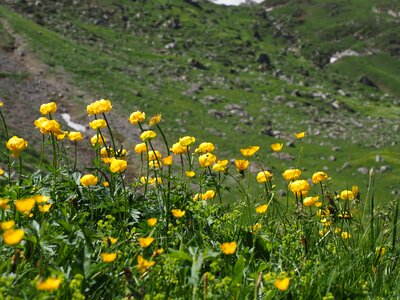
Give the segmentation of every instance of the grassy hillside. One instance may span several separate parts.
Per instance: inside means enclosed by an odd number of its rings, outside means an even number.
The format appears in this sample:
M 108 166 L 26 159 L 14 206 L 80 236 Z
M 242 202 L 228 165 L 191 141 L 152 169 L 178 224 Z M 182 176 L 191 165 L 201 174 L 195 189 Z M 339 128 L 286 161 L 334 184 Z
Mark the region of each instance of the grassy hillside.
M 272 11 L 266 10 L 277 3 L 269 0 L 257 6 L 221 7 L 207 2 L 175 1 L 114 1 L 98 0 L 89 2 L 71 1 L 42 1 L 37 5 L 30 1 L 0 6 L 0 16 L 14 31 L 25 39 L 37 58 L 50 67 L 44 78 L 67 74 L 76 88 L 88 91 L 92 99 L 84 99 L 74 96 L 67 100 L 81 104 L 99 98 L 110 98 L 121 118 L 125 120 L 131 112 L 140 109 L 148 114 L 163 113 L 165 125 L 173 140 L 187 134 L 194 135 L 200 141 L 216 142 L 220 156 L 240 155 L 239 149 L 251 145 L 262 146 L 261 158 L 272 171 L 280 169 L 281 161 L 270 154 L 269 145 L 274 142 L 286 142 L 285 150 L 294 167 L 298 150 L 290 147 L 295 132 L 307 131 L 302 162 L 315 169 L 303 170 L 309 175 L 323 168 L 342 185 L 366 185 L 367 174 L 362 174 L 356 169 L 374 167 L 385 172 L 378 177 L 378 194 L 387 196 L 395 191 L 398 178 L 395 171 L 400 165 L 396 151 L 399 139 L 395 125 L 400 119 L 398 57 L 396 42 L 391 42 L 397 20 L 387 14 L 387 10 L 396 10 L 399 6 L 389 1 L 373 6 L 371 1 L 341 1 L 335 9 L 328 5 L 328 1 L 282 2 Z M 350 48 L 360 52 L 363 56 L 346 58 L 326 67 L 330 55 Z M 367 76 L 378 88 L 368 87 L 358 82 L 360 76 Z M 370 49 L 375 54 L 364 56 Z M 53 100 L 64 102 L 55 95 Z

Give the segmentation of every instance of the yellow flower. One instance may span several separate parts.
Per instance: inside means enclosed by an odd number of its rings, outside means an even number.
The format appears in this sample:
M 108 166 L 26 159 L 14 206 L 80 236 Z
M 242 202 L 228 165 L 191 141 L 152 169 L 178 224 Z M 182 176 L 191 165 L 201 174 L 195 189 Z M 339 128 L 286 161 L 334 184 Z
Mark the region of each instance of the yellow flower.
M 14 136 L 7 141 L 6 146 L 12 153 L 12 155 L 14 158 L 18 158 L 20 154 L 21 151 L 25 149 L 28 145 L 28 143 L 22 138 L 17 137 L 19 136 Z
M 271 180 L 271 179 L 273 175 L 269 172 L 267 171 L 263 171 L 258 173 L 256 178 L 259 183 L 264 183 Z
M 101 253 L 101 257 L 103 262 L 110 263 L 116 260 L 117 256 L 117 253 Z
M 283 147 L 283 143 L 275 143 L 271 145 L 271 148 L 273 152 L 279 152 L 281 151 Z
M 147 220 L 147 222 L 150 227 L 154 227 L 156 224 L 157 223 L 157 219 L 155 218 L 151 218 Z
M 39 205 L 38 208 L 40 212 L 45 213 L 49 212 L 49 211 L 52 206 L 52 204 L 48 204 L 46 205 Z
M 195 176 L 195 172 L 193 171 L 186 171 L 185 173 L 187 177 L 191 178 Z
M 212 168 L 213 171 L 218 172 L 222 172 L 226 171 L 228 163 L 228 160 L 218 160 L 217 163 L 214 164 Z
M 205 168 L 210 166 L 214 164 L 216 160 L 216 156 L 211 153 L 206 153 L 199 156 L 199 163 L 201 167 Z
M 59 133 L 61 128 L 60 124 L 55 120 L 48 120 L 41 123 L 41 132 L 48 133 Z
M 100 99 L 102 100 L 98 100 L 92 103 L 87 106 L 87 112 L 89 116 L 93 115 L 100 114 L 111 111 L 112 107 L 111 101 L 110 100 Z
M 174 143 L 170 149 L 173 153 L 173 154 L 177 155 L 178 154 L 183 154 L 187 152 L 187 147 L 182 146 L 179 142 L 175 143 Z
M 25 233 L 24 230 L 20 229 L 9 229 L 2 234 L 3 240 L 6 244 L 10 246 L 18 244 L 23 238 Z
M 105 187 L 109 187 L 109 182 L 105 181 L 103 183 L 104 188 Z
M 256 212 L 260 214 L 262 214 L 266 213 L 268 209 L 268 205 L 266 204 L 262 204 L 264 205 L 261 205 L 257 207 L 256 208 Z
M 124 172 L 126 170 L 127 166 L 127 162 L 124 160 L 120 159 L 116 159 L 112 161 L 110 167 L 111 172 L 115 173 L 120 172 Z
M 298 169 L 287 169 L 289 170 L 285 170 L 284 173 L 282 173 L 283 178 L 288 181 L 292 181 L 297 179 L 300 178 L 302 171 Z
M 149 121 L 149 126 L 152 126 L 157 124 L 160 123 L 161 119 L 161 114 L 157 114 L 153 116 L 152 116 Z
M 147 130 L 147 131 L 142 132 L 140 136 L 140 137 L 144 142 L 150 140 L 154 139 L 156 137 L 156 133 L 155 132 L 151 130 Z
M 355 198 L 353 192 L 348 190 L 343 190 L 340 194 L 340 199 L 343 200 L 354 200 Z
M 314 196 L 316 197 L 308 197 L 304 198 L 303 203 L 303 205 L 307 207 L 308 206 L 312 206 L 317 203 L 317 202 L 319 198 L 319 196 Z
M 9 208 L 8 201 L 9 203 L 9 199 L 5 198 L 1 198 L 3 199 L 0 199 L 0 208 L 4 210 L 8 209 Z
M 4 171 L 5 172 L 1 167 L 0 169 L 0 176 L 4 175 Z
M 310 187 L 309 183 L 305 180 L 297 180 L 289 183 L 289 188 L 295 195 L 300 196 L 307 196 Z
M 138 144 L 134 147 L 134 151 L 139 154 L 143 153 L 147 151 L 147 147 L 146 143 L 140 143 Z
M 103 240 L 103 242 L 109 246 L 115 244 L 117 242 L 117 238 L 109 237 L 104 237 Z
M 207 190 L 206 192 L 201 195 L 202 199 L 202 200 L 206 200 L 213 199 L 215 196 L 215 191 L 211 190 Z
M 42 134 L 47 134 L 47 132 L 42 128 L 42 124 L 47 121 L 50 121 L 45 117 L 41 117 L 37 119 L 34 122 L 35 127 L 39 129 Z
M 354 198 L 359 199 L 360 199 L 359 187 L 355 185 L 353 186 L 352 187 L 352 192 L 354 196 Z
M 82 176 L 80 180 L 80 182 L 84 187 L 96 185 L 98 181 L 98 178 L 92 174 L 87 174 L 83 176 Z
M 341 237 L 342 239 L 346 239 L 351 238 L 351 234 L 347 232 L 343 231 L 342 233 L 341 231 Z
M 80 141 L 84 138 L 83 137 L 81 132 L 77 132 L 73 131 L 74 132 L 69 132 L 68 136 L 69 140 L 74 141 Z
M 301 139 L 304 138 L 305 134 L 305 132 L 299 132 L 301 133 L 296 133 L 295 136 L 297 139 Z
M 286 277 L 282 279 L 276 279 L 274 282 L 274 286 L 281 291 L 286 291 L 289 287 L 290 282 L 290 278 Z
M 248 160 L 235 160 L 234 162 L 236 167 L 238 170 L 239 171 L 243 171 L 247 169 L 250 163 Z
M 68 132 L 66 131 L 59 130 L 61 131 L 54 133 L 57 139 L 58 140 L 62 140 L 68 136 Z
M 149 151 L 147 154 L 147 156 L 149 161 L 153 161 L 158 159 L 158 160 L 162 158 L 162 157 L 161 153 L 157 150 L 153 151 Z
M 44 281 L 40 280 L 37 284 L 37 289 L 43 291 L 51 291 L 59 289 L 60 285 L 61 285 L 62 279 L 60 278 L 48 278 Z
M 312 182 L 315 184 L 320 183 L 318 182 L 324 181 L 328 179 L 328 175 L 324 172 L 320 171 L 321 172 L 317 172 L 312 175 Z
M 35 199 L 33 198 L 27 198 L 25 199 L 17 200 L 16 199 L 14 203 L 17 211 L 24 213 L 30 212 L 33 208 L 35 204 Z
M 141 256 L 142 255 L 138 255 L 138 264 L 136 266 L 137 270 L 142 273 L 146 272 L 150 267 L 154 266 L 155 262 L 153 261 L 148 261 Z
M 261 148 L 258 146 L 249 146 L 248 148 L 240 149 L 240 151 L 244 157 L 245 156 L 248 157 L 253 155 Z
M 190 146 L 190 145 L 194 143 L 196 139 L 194 138 L 196 137 L 189 136 L 185 136 L 179 139 L 179 141 L 180 145 L 184 147 Z
M 254 224 L 251 228 L 254 234 L 255 233 L 260 229 L 261 229 L 262 225 L 259 223 Z
M 176 218 L 180 218 L 184 216 L 185 215 L 185 211 L 184 210 L 176 209 L 172 209 L 171 211 L 174 217 Z
M 237 245 L 235 241 L 231 241 L 233 242 L 225 242 L 220 245 L 220 247 L 222 251 L 225 255 L 231 255 L 235 253 L 236 251 Z
M 137 112 L 134 112 L 130 115 L 129 120 L 132 125 L 135 125 L 144 121 L 146 117 L 146 115 L 145 113 L 140 111 L 135 111 Z
M 199 152 L 204 153 L 211 152 L 215 150 L 215 146 L 212 143 L 208 142 L 204 142 L 199 145 L 199 147 L 194 151 L 197 153 Z
M 152 237 L 144 237 L 146 238 L 140 237 L 142 238 L 138 238 L 139 245 L 143 248 L 146 248 L 151 245 L 154 240 L 154 238 Z
M 162 254 L 163 252 L 164 254 L 164 249 L 162 248 L 160 248 L 153 251 L 153 256 L 158 256 Z
M 15 224 L 15 221 L 14 220 L 10 220 L 8 221 L 4 221 L 0 223 L 0 228 L 4 231 L 6 231 L 14 228 Z
M 149 161 L 149 167 L 152 168 L 156 169 L 157 168 L 161 168 L 159 167 L 163 164 L 160 162 L 158 162 L 154 160 L 153 161 Z
M 103 119 L 98 119 L 94 120 L 90 122 L 89 123 L 90 127 L 94 130 L 105 128 L 107 126 L 107 122 Z
M 49 102 L 51 103 L 42 104 L 40 107 L 40 113 L 44 115 L 54 113 L 57 111 L 57 106 L 55 102 Z
M 166 157 L 161 161 L 165 164 L 163 165 L 169 166 L 171 165 L 173 161 L 173 157 L 170 155 Z
M 101 145 L 102 145 L 107 141 L 105 136 L 99 135 L 95 134 L 97 135 L 95 135 L 91 138 L 91 142 L 92 146 Z
M 4 103 L 1 99 L 0 102 L 0 108 L 4 106 Z

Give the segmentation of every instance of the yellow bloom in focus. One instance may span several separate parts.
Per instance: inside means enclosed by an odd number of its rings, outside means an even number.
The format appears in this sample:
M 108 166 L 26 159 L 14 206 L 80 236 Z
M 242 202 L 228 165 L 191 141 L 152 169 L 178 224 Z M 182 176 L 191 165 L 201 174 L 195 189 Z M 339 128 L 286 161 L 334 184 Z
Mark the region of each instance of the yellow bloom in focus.
M 80 182 L 84 187 L 96 185 L 98 181 L 98 178 L 92 174 L 87 174 L 83 176 L 82 176 L 80 180 Z
M 178 154 L 183 154 L 188 152 L 187 147 L 182 146 L 179 142 L 175 143 L 174 143 L 170 149 L 171 150 L 173 154 L 177 155 Z
M 229 163 L 228 160 L 219 160 L 213 165 L 212 170 L 216 172 L 222 172 L 226 171 L 228 163 Z
M 32 197 L 35 199 L 36 203 L 41 204 L 46 203 L 50 200 L 50 196 L 40 195 L 36 195 Z
M 42 134 L 46 134 L 47 132 L 42 128 L 42 124 L 47 121 L 48 121 L 50 120 L 45 117 L 41 117 L 37 119 L 34 122 L 35 127 L 39 129 Z
M 153 151 L 149 151 L 147 155 L 149 161 L 160 160 L 162 157 L 161 153 L 157 150 Z
M 243 171 L 247 169 L 250 163 L 248 160 L 235 160 L 234 162 L 236 167 L 238 170 L 239 171 Z
M 117 256 L 117 253 L 101 253 L 101 257 L 103 262 L 110 263 L 116 260 Z
M 276 279 L 274 282 L 274 286 L 281 291 L 286 291 L 289 287 L 290 282 L 290 278 L 286 277 L 282 279 Z
M 124 172 L 126 170 L 127 166 L 127 162 L 124 160 L 120 159 L 116 159 L 112 161 L 110 167 L 111 172 L 115 173 L 120 172 Z
M 55 134 L 60 132 L 61 128 L 60 124 L 55 120 L 48 120 L 41 123 L 41 132 L 49 133 L 53 133 Z
M 299 132 L 301 133 L 296 133 L 295 136 L 297 139 L 301 139 L 304 138 L 305 134 L 305 132 Z
M 263 171 L 258 173 L 256 178 L 259 183 L 264 183 L 271 180 L 271 179 L 273 175 L 269 172 L 267 171 Z
M 155 262 L 153 261 L 148 261 L 141 256 L 142 255 L 138 255 L 138 264 L 136 266 L 137 270 L 142 273 L 146 272 L 150 267 L 154 266 Z
M 289 183 L 289 190 L 290 190 L 297 196 L 307 196 L 310 187 L 309 183 L 305 180 L 297 180 Z
M 317 197 L 307 197 L 303 199 L 303 205 L 307 207 L 309 206 L 313 206 L 318 201 L 319 197 L 320 196 L 315 196 Z
M 23 238 L 25 234 L 24 230 L 20 229 L 10 229 L 2 233 L 3 240 L 6 244 L 10 246 L 18 244 Z
M 166 157 L 161 161 L 165 164 L 163 165 L 169 166 L 171 165 L 173 161 L 173 157 L 170 155 Z
M 52 206 L 52 204 L 48 204 L 46 205 L 39 205 L 38 208 L 40 212 L 45 213 L 49 212 L 49 211 Z
M 0 176 L 4 175 L 4 170 L 0 168 Z
M 271 145 L 271 148 L 273 152 L 279 152 L 281 151 L 283 147 L 283 143 L 275 143 Z
M 195 176 L 195 172 L 193 171 L 186 171 L 185 174 L 187 177 L 191 178 Z
M 143 153 L 147 151 L 147 147 L 146 143 L 140 143 L 138 144 L 134 147 L 134 151 L 139 154 Z
M 225 255 L 231 255 L 235 253 L 236 251 L 237 245 L 235 241 L 231 241 L 233 242 L 225 242 L 220 245 L 220 247 L 222 251 Z
M 312 182 L 315 184 L 320 183 L 318 182 L 324 181 L 328 179 L 328 175 L 324 172 L 320 171 L 321 172 L 317 172 L 312 175 Z
M 152 237 L 147 237 L 145 238 L 141 237 L 143 238 L 138 238 L 139 245 L 143 248 L 146 248 L 151 245 L 154 240 L 154 238 Z
M 196 137 L 189 136 L 185 136 L 179 139 L 179 141 L 180 145 L 184 147 L 187 147 L 194 143 L 196 139 L 194 138 Z
M 152 126 L 157 124 L 161 122 L 161 114 L 157 114 L 153 116 L 149 119 L 149 126 Z
M 101 145 L 102 145 L 107 141 L 105 136 L 99 135 L 95 134 L 97 135 L 95 135 L 91 138 L 91 142 L 92 146 Z
M 0 223 L 0 228 L 4 231 L 10 230 L 10 229 L 14 228 L 15 224 L 15 221 L 14 220 L 10 220 L 8 221 L 4 221 Z
M 205 168 L 210 166 L 214 164 L 216 160 L 216 156 L 211 153 L 206 153 L 199 156 L 199 163 L 201 167 Z
M 175 218 L 180 218 L 184 216 L 185 215 L 185 211 L 184 210 L 176 209 L 172 209 L 171 212 Z
M 14 136 L 8 140 L 6 144 L 6 146 L 12 153 L 12 155 L 14 158 L 18 158 L 20 154 L 20 152 L 24 150 L 28 145 L 28 143 L 22 138 L 17 137 L 19 136 Z
M 61 285 L 62 279 L 60 278 L 48 278 L 44 281 L 40 280 L 37 284 L 36 287 L 38 290 L 45 291 L 53 291 L 59 289 L 60 285 Z
M 253 155 L 261 148 L 258 146 L 249 146 L 248 148 L 240 149 L 240 151 L 244 157 L 245 156 L 248 157 Z
M 0 199 L 0 208 L 4 210 L 8 209 L 9 208 L 8 201 L 9 203 L 9 199 L 5 198 L 1 198 L 3 199 Z
M 154 139 L 156 137 L 156 133 L 155 132 L 151 130 L 147 130 L 147 131 L 142 132 L 140 136 L 140 137 L 144 142 L 150 140 Z
M 215 196 L 215 191 L 211 190 L 207 190 L 206 192 L 201 195 L 202 199 L 202 200 L 206 200 L 213 199 Z
M 44 115 L 54 113 L 57 111 L 57 106 L 55 102 L 49 102 L 51 103 L 42 104 L 40 107 L 40 113 Z
M 266 213 L 268 209 L 268 205 L 266 204 L 262 204 L 264 205 L 261 205 L 257 207 L 256 208 L 256 212 L 260 214 L 262 214 Z
M 161 167 L 162 163 L 160 162 L 158 162 L 155 160 L 151 161 L 149 161 L 149 167 L 152 168 L 156 169 Z
M 73 131 L 74 132 L 69 132 L 68 137 L 70 141 L 80 141 L 84 138 L 83 137 L 81 132 L 77 132 Z
M 214 151 L 215 150 L 215 146 L 212 143 L 208 142 L 204 142 L 199 145 L 199 147 L 194 151 L 197 153 L 202 152 L 200 153 L 205 153 Z
M 17 211 L 24 213 L 30 212 L 33 208 L 35 204 L 35 202 L 34 198 L 27 198 L 25 199 L 17 200 L 16 199 L 14 203 Z
M 105 128 L 107 126 L 107 122 L 103 119 L 98 119 L 94 120 L 90 122 L 89 123 L 90 127 L 94 130 Z
M 287 169 L 289 170 L 285 170 L 284 173 L 282 173 L 283 178 L 288 181 L 296 180 L 296 179 L 300 178 L 302 171 L 298 169 Z
M 137 112 L 134 112 L 130 115 L 129 120 L 132 125 L 137 125 L 139 123 L 144 122 L 145 118 L 146 118 L 146 114 L 145 113 L 140 111 L 135 111 Z
M 343 190 L 340 194 L 340 199 L 343 200 L 354 200 L 355 198 L 353 192 L 348 190 Z
M 157 219 L 155 218 L 151 218 L 147 220 L 147 222 L 150 227 L 154 227 L 157 223 Z
M 112 107 L 111 101 L 110 100 L 100 99 L 102 100 L 98 100 L 92 103 L 87 106 L 87 112 L 89 116 L 93 115 L 100 114 L 111 111 Z
M 62 140 L 68 136 L 68 132 L 67 131 L 63 131 L 59 130 L 61 131 L 54 133 L 57 139 L 58 140 Z
M 351 238 L 351 234 L 347 232 L 343 231 L 342 233 L 341 231 L 341 237 L 342 239 L 346 239 Z

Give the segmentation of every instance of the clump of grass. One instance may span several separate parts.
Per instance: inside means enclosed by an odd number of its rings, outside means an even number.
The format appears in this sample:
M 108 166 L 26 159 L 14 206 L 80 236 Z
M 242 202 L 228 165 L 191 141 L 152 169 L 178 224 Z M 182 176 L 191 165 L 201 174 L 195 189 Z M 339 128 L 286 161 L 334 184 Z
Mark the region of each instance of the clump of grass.
M 76 144 L 84 140 L 79 133 L 64 132 L 52 116 L 57 109 L 55 102 L 43 104 L 40 109 L 42 116 L 34 122 L 43 141 L 42 158 L 37 171 L 29 174 L 20 169 L 27 144 L 19 140 L 13 144 L 8 139 L 2 161 L 9 162 L 6 172 L 1 168 L 0 216 L 2 235 L 0 247 L 0 295 L 4 298 L 67 298 L 80 299 L 143 298 L 147 299 L 176 298 L 208 299 L 221 298 L 246 298 L 263 299 L 292 298 L 323 299 L 369 297 L 394 297 L 398 295 L 397 240 L 398 206 L 396 199 L 387 208 L 377 207 L 374 192 L 373 171 L 367 195 L 356 186 L 334 189 L 334 178 L 317 169 L 311 178 L 305 178 L 301 171 L 303 151 L 307 151 L 302 142 L 308 135 L 304 132 L 295 134 L 300 148 L 296 166 L 274 174 L 268 168 L 268 157 L 285 151 L 285 145 L 278 141 L 268 149 L 246 145 L 235 158 L 219 157 L 215 145 L 207 141 L 199 143 L 194 136 L 184 136 L 172 144 L 162 128 L 162 115 L 148 116 L 142 111 L 133 112 L 128 120 L 138 130 L 141 143 L 127 150 L 116 144 L 106 116 L 112 108 L 111 101 L 102 99 L 89 104 L 87 111 L 91 118 L 90 126 L 95 134 L 89 141 L 93 151 L 92 166 L 82 171 L 76 164 Z M 141 161 L 137 177 L 125 176 L 132 158 Z M 41 163 L 45 156 L 53 157 L 51 166 Z

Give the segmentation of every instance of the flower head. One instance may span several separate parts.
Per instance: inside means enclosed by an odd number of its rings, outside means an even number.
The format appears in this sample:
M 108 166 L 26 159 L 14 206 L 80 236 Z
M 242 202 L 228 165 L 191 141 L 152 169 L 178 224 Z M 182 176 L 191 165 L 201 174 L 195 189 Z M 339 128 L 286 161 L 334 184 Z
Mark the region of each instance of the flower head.
M 134 151 L 139 154 L 143 153 L 147 151 L 147 147 L 146 143 L 140 143 L 138 144 L 134 147 Z
M 178 154 L 183 154 L 187 152 L 187 147 L 182 146 L 179 142 L 173 144 L 170 150 L 171 150 L 173 154 L 177 155 Z
M 295 136 L 297 139 L 301 139 L 304 138 L 305 134 L 305 132 L 299 132 L 301 133 L 296 133 Z
M 211 166 L 215 163 L 216 159 L 216 156 L 211 153 L 206 153 L 199 156 L 199 163 L 201 167 L 205 168 Z
M 116 260 L 117 256 L 117 253 L 101 253 L 101 257 L 103 262 L 110 263 Z
M 173 157 L 170 155 L 166 157 L 161 161 L 165 164 L 163 165 L 169 166 L 171 165 L 173 161 Z
M 202 199 L 202 200 L 206 200 L 213 199 L 215 196 L 215 191 L 211 190 L 207 190 L 206 192 L 201 195 Z
M 60 278 L 47 278 L 47 279 L 43 281 L 41 279 L 37 284 L 37 289 L 43 291 L 53 291 L 59 289 L 60 286 L 62 282 L 62 279 Z
M 105 136 L 97 134 L 95 135 L 91 138 L 91 142 L 92 146 L 101 145 L 102 145 L 107 141 Z
M 69 140 L 74 141 L 80 141 L 84 138 L 83 137 L 81 132 L 77 132 L 73 131 L 74 132 L 69 132 L 68 136 Z
M 157 150 L 154 151 L 152 150 L 148 152 L 147 155 L 149 161 L 160 160 L 162 157 L 161 153 Z
M 185 175 L 190 178 L 194 177 L 196 173 L 194 171 L 190 170 L 191 171 L 187 171 L 186 170 Z
M 103 119 L 98 119 L 94 120 L 90 122 L 89 123 L 90 127 L 94 130 L 105 128 L 107 126 L 107 122 Z
M 146 114 L 145 113 L 140 111 L 135 111 L 137 112 L 134 112 L 130 115 L 129 120 L 132 125 L 135 125 L 139 123 L 144 122 L 145 118 L 146 118 Z
M 154 227 L 157 223 L 157 219 L 155 218 L 151 218 L 147 220 L 147 222 L 150 227 Z
M 43 132 L 46 134 L 52 133 L 56 134 L 60 132 L 61 128 L 60 124 L 55 120 L 48 120 L 43 122 L 42 121 L 40 129 L 43 134 Z
M 283 144 L 281 143 L 275 143 L 271 145 L 271 148 L 273 152 L 280 152 L 282 150 L 283 146 Z
M 124 172 L 126 170 L 127 166 L 127 162 L 125 160 L 121 159 L 115 159 L 111 162 L 110 167 L 111 172 L 115 173 L 120 172 Z
M 180 209 L 172 209 L 171 211 L 174 217 L 176 218 L 180 218 L 184 216 L 185 215 L 185 211 Z
M 196 150 L 195 148 L 195 152 L 197 153 L 199 152 L 204 153 L 211 152 L 215 150 L 215 148 L 214 144 L 213 144 L 209 142 L 203 142 L 203 144 L 202 142 Z
M 49 102 L 51 103 L 46 103 L 41 105 L 40 108 L 40 113 L 44 115 L 54 113 L 57 111 L 57 106 L 55 102 Z
M 100 114 L 111 111 L 112 107 L 111 101 L 110 100 L 100 99 L 102 100 L 98 100 L 92 103 L 87 106 L 87 112 L 89 116 L 94 115 Z
M 1 230 L 6 231 L 14 228 L 15 225 L 15 221 L 14 220 L 10 220 L 8 221 L 4 221 L 0 223 L 0 226 Z
M 179 141 L 180 145 L 184 147 L 187 147 L 194 143 L 196 139 L 194 138 L 196 137 L 189 136 L 185 136 L 179 139 Z
M 95 175 L 91 174 L 87 174 L 83 176 L 82 176 L 80 180 L 80 182 L 84 187 L 96 185 L 98 181 L 98 179 Z
M 9 199 L 5 198 L 1 198 L 3 199 L 0 199 L 0 208 L 4 210 L 9 208 L 8 201 L 9 203 Z
M 286 291 L 289 287 L 290 282 L 290 278 L 286 277 L 282 279 L 276 279 L 274 282 L 274 286 L 281 291 Z
M 271 180 L 271 179 L 273 175 L 274 174 L 272 174 L 268 171 L 263 171 L 258 173 L 256 178 L 259 183 L 264 183 Z
M 234 162 L 236 167 L 238 170 L 239 171 L 243 171 L 247 169 L 250 163 L 248 160 L 235 160 Z
M 141 133 L 140 137 L 144 142 L 154 139 L 156 137 L 156 133 L 155 132 L 151 130 L 148 130 Z
M 349 190 L 343 190 L 340 194 L 340 199 L 343 200 L 354 200 L 355 198 L 353 192 Z
M 146 272 L 150 267 L 154 266 L 155 262 L 153 261 L 147 261 L 147 260 L 142 257 L 144 256 L 138 255 L 138 264 L 136 266 L 137 270 L 142 273 Z
M 220 247 L 222 251 L 225 255 L 231 255 L 235 253 L 236 251 L 237 245 L 235 241 L 231 241 L 233 242 L 225 242 L 220 245 Z
M 157 114 L 153 116 L 149 119 L 149 126 L 152 126 L 157 124 L 161 122 L 161 114 Z
M 18 244 L 23 238 L 25 234 L 24 230 L 20 229 L 9 229 L 2 233 L 3 240 L 6 244 L 10 246 Z
M 212 170 L 216 172 L 225 172 L 227 168 L 228 162 L 228 160 L 219 160 L 213 165 Z
M 264 205 L 261 205 L 257 207 L 256 208 L 256 212 L 260 214 L 262 214 L 266 213 L 268 209 L 268 205 L 266 204 L 262 204 Z
M 48 204 L 46 205 L 38 205 L 38 208 L 41 213 L 45 213 L 49 212 L 51 207 L 52 207 L 52 204 Z
M 320 183 L 318 182 L 324 181 L 328 179 L 328 175 L 324 172 L 320 172 L 322 171 L 318 172 L 317 172 L 312 175 L 312 182 L 315 184 Z
M 303 205 L 307 207 L 308 206 L 312 206 L 317 203 L 317 202 L 319 198 L 319 196 L 314 196 L 316 197 L 307 197 L 303 199 Z
M 147 248 L 149 246 L 153 243 L 154 239 L 153 237 L 144 237 L 146 238 L 140 237 L 142 238 L 138 238 L 139 245 L 143 248 Z
M 248 148 L 240 149 L 240 151 L 244 157 L 245 156 L 248 157 L 253 155 L 261 148 L 258 146 L 249 146 Z
M 292 181 L 297 179 L 300 178 L 302 171 L 298 169 L 287 169 L 289 170 L 285 170 L 282 174 L 283 178 L 288 181 Z
M 6 144 L 6 146 L 12 153 L 12 155 L 14 158 L 18 158 L 20 154 L 20 152 L 24 150 L 28 145 L 27 140 L 26 142 L 23 138 L 19 138 L 18 136 L 14 136 L 8 140 Z
M 309 183 L 305 180 L 297 180 L 289 183 L 289 189 L 297 196 L 307 196 L 310 187 Z
M 32 210 L 36 203 L 34 198 L 28 198 L 24 199 L 16 200 L 15 201 L 14 203 L 17 211 L 24 213 L 30 212 Z

